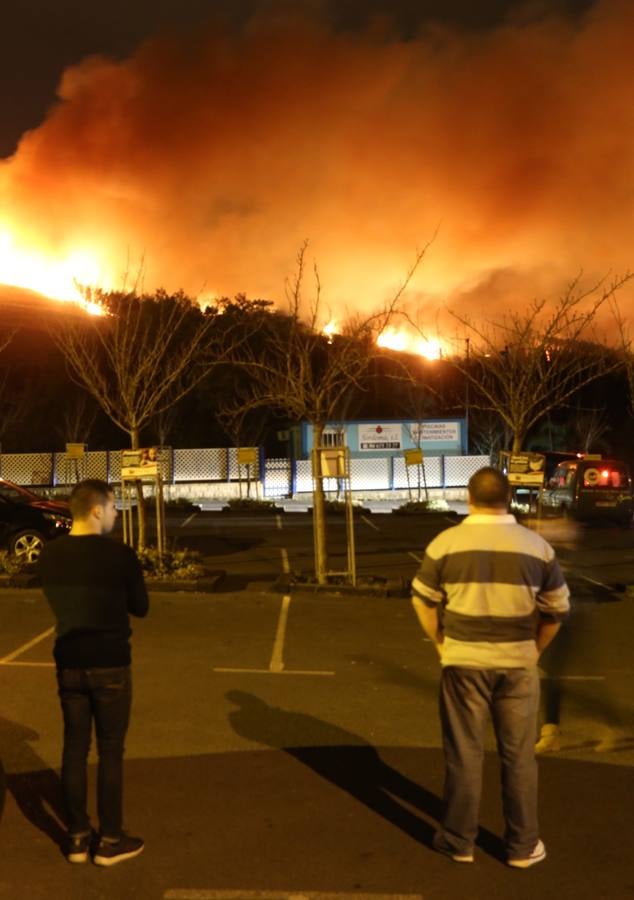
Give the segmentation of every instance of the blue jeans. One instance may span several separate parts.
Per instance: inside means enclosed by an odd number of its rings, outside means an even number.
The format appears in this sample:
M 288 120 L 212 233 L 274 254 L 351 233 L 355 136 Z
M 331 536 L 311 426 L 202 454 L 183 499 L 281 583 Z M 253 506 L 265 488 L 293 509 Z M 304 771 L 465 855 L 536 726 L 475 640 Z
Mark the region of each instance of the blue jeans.
M 481 791 L 485 728 L 488 717 L 492 719 L 501 765 L 502 800 L 505 823 L 504 843 L 509 858 L 528 857 L 539 839 L 537 812 L 537 766 L 534 750 L 539 694 L 538 670 L 525 668 L 493 670 L 448 666 L 443 669 L 440 690 L 440 707 L 446 767 L 442 830 L 437 834 L 434 842 L 438 849 L 456 853 L 467 853 L 473 849 L 478 829 L 478 816 Z
M 123 766 L 124 743 L 129 721 L 131 702 L 131 669 L 127 666 L 118 668 L 62 669 L 58 671 L 58 686 L 64 722 L 64 737 L 61 778 L 70 834 L 78 834 L 90 831 L 90 822 L 87 812 L 87 759 L 90 747 L 93 719 L 95 724 L 98 755 L 97 804 L 101 834 L 116 838 L 121 834 L 122 822 Z

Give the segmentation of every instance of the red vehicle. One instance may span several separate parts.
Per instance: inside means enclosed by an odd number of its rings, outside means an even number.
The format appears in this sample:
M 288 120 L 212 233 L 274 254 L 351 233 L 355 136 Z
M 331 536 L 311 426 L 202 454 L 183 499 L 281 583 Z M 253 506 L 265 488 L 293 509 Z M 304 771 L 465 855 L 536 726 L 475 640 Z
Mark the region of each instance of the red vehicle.
M 72 524 L 69 505 L 66 501 L 46 499 L 25 488 L 4 479 L 0 479 L 0 548 L 8 550 L 12 554 L 30 563 L 36 560 L 45 542 L 68 532 Z

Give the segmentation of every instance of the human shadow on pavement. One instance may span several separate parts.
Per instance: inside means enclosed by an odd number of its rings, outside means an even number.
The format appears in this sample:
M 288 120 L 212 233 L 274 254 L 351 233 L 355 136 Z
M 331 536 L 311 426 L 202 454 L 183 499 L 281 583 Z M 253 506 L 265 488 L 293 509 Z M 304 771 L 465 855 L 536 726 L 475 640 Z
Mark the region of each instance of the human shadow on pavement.
M 0 717 L 0 751 L 5 772 L 6 788 L 13 796 L 19 809 L 30 822 L 48 836 L 61 848 L 65 836 L 63 804 L 60 779 L 56 772 L 46 765 L 32 747 L 32 742 L 38 740 L 39 734 L 33 730 L 15 722 Z M 0 800 L 0 811 L 3 804 Z
M 235 732 L 242 737 L 284 751 L 397 827 L 421 844 L 430 847 L 442 813 L 442 799 L 435 794 L 401 773 L 383 761 L 375 748 L 360 736 L 312 716 L 271 706 L 257 696 L 238 690 L 230 690 L 225 697 L 238 708 L 229 713 L 229 721 Z M 492 833 L 480 828 L 478 843 L 488 854 L 503 859 L 502 842 Z M 420 815 L 408 809 L 413 807 Z

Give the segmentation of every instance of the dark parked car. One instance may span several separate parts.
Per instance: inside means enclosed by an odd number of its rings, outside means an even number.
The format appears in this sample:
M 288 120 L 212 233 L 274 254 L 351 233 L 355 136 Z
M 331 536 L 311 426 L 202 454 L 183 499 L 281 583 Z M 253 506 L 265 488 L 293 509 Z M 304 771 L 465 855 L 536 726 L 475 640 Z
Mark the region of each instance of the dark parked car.
M 545 511 L 550 510 L 581 521 L 610 520 L 618 523 L 624 527 L 630 527 L 634 510 L 634 498 L 631 473 L 628 465 L 622 460 L 587 457 L 561 462 L 545 485 L 542 495 L 542 504 Z
M 0 548 L 6 550 L 27 562 L 35 562 L 45 542 L 68 532 L 71 526 L 71 521 L 69 505 L 65 501 L 47 500 L 29 490 L 0 478 Z

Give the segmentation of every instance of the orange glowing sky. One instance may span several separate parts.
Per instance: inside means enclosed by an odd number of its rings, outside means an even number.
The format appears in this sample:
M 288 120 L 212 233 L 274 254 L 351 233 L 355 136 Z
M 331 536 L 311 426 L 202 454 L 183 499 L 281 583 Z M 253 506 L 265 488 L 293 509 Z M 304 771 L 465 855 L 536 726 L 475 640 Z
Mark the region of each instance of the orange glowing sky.
M 319 264 L 324 298 L 333 310 L 370 310 L 396 290 L 418 247 L 439 232 L 408 292 L 410 307 L 433 327 L 445 305 L 476 315 L 525 306 L 534 297 L 557 292 L 583 268 L 588 280 L 632 268 L 631 236 L 634 232 L 634 53 L 634 5 L 628 0 L 601 0 L 580 20 L 553 16 L 476 32 L 430 27 L 408 42 L 386 37 L 379 26 L 364 32 L 339 33 L 307 17 L 255 18 L 244 32 L 230 36 L 216 27 L 146 41 L 129 59 L 90 58 L 64 72 L 56 103 L 42 125 L 24 135 L 14 156 L 0 163 L 0 282 L 25 286 L 60 298 L 73 295 L 73 279 L 109 288 L 120 286 L 124 275 L 135 276 L 143 260 L 144 286 L 182 289 L 199 298 L 238 293 L 280 300 L 298 248 L 306 237 Z

